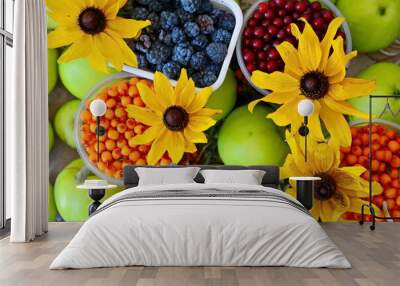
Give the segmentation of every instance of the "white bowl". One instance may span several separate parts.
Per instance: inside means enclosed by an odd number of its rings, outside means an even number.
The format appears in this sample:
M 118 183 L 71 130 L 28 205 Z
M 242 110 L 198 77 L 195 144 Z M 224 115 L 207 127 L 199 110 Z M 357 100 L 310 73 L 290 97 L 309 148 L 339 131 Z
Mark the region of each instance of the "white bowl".
M 263 95 L 266 95 L 270 93 L 270 91 L 259 88 L 253 84 L 251 80 L 251 76 L 245 65 L 242 54 L 242 44 L 243 32 L 249 19 L 253 14 L 258 7 L 259 3 L 270 1 L 268 0 L 262 0 L 256 2 L 247 10 L 245 14 L 242 28 L 240 32 L 240 36 L 237 42 L 236 51 L 236 55 L 239 66 L 243 74 L 247 80 L 251 85 L 256 90 Z M 342 29 L 346 36 L 346 52 L 349 53 L 352 51 L 352 40 L 350 30 L 347 22 L 345 21 L 342 25 Z M 325 6 L 333 12 L 336 17 L 343 17 L 342 14 L 330 0 L 317 0 L 324 6 Z
M 238 40 L 242 25 L 243 25 L 243 15 L 241 9 L 238 5 L 234 0 L 211 0 L 211 3 L 215 6 L 226 11 L 230 12 L 234 15 L 235 19 L 235 27 L 233 31 L 231 40 L 228 49 L 226 57 L 221 67 L 220 72 L 216 82 L 210 87 L 215 91 L 221 86 L 225 79 L 236 44 Z M 152 80 L 154 79 L 154 72 L 138 68 L 135 68 L 127 65 L 123 65 L 123 70 L 136 76 L 147 79 Z M 177 85 L 175 80 L 170 80 L 173 85 Z

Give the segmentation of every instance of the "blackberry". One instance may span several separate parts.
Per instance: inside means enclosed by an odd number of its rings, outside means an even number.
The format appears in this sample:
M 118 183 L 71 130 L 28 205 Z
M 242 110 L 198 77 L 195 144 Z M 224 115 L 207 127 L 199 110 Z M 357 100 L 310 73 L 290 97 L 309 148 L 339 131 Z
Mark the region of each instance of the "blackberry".
M 212 4 L 209 0 L 203 0 L 200 7 L 198 12 L 201 13 L 205 13 L 209 14 L 214 8 Z
M 176 10 L 176 14 L 177 14 L 181 22 L 181 23 L 185 23 L 191 21 L 193 21 L 194 18 L 193 15 L 187 12 L 181 8 L 180 8 Z
M 208 63 L 204 69 L 205 72 L 209 71 L 217 75 L 219 75 L 221 67 L 219 64 Z
M 202 3 L 201 0 L 180 0 L 181 5 L 182 9 L 189 13 L 193 14 L 197 12 L 200 8 Z
M 218 8 L 214 8 L 209 15 L 213 19 L 214 23 L 218 23 L 220 18 L 226 13 L 222 10 Z
M 140 34 L 139 40 L 143 45 L 144 47 L 148 49 L 150 48 L 152 44 L 151 37 L 147 34 L 142 34 L 141 36 Z
M 228 31 L 224 29 L 218 28 L 212 35 L 212 39 L 214 42 L 223 43 L 228 45 L 230 42 L 232 36 L 231 32 Z
M 199 26 L 202 33 L 207 35 L 213 33 L 214 31 L 214 23 L 211 17 L 207 15 L 203 14 L 205 15 L 199 15 L 197 18 L 197 23 Z
M 154 0 L 136 0 L 134 1 L 141 5 L 146 6 L 147 6 Z
M 181 28 L 175 27 L 174 27 L 171 33 L 172 41 L 173 43 L 177 44 L 186 42 L 187 40 L 186 36 L 184 32 Z
M 139 20 L 144 20 L 148 18 L 149 13 L 147 9 L 143 7 L 135 7 L 132 11 L 131 17 L 134 19 Z
M 218 25 L 219 28 L 225 29 L 229 31 L 231 31 L 235 28 L 235 24 L 236 24 L 235 18 L 232 14 L 228 13 L 224 13 L 224 15 L 223 16 L 219 18 Z
M 198 35 L 198 36 L 193 39 L 192 38 L 191 45 L 197 50 L 204 50 L 207 46 L 209 42 L 206 36 L 204 35 Z
M 203 74 L 200 72 L 196 72 L 198 73 L 194 73 L 191 77 L 194 82 L 195 82 L 195 86 L 198 87 L 204 87 L 203 80 Z
M 186 22 L 184 25 L 184 29 L 187 35 L 191 38 L 193 38 L 199 35 L 200 33 L 200 29 L 198 25 L 194 22 Z
M 158 64 L 155 66 L 155 70 L 158 71 L 162 72 L 163 64 L 161 63 L 162 64 Z
M 172 60 L 184 66 L 185 66 L 188 64 L 192 54 L 193 54 L 193 50 L 189 45 L 185 44 L 178 44 L 178 45 L 174 47 L 173 51 Z
M 152 31 L 158 31 L 160 28 L 160 19 L 157 13 L 153 12 L 148 15 L 147 19 L 151 21 L 151 25 L 150 27 Z
M 179 21 L 177 15 L 176 17 L 175 13 L 167 11 L 162 11 L 160 15 L 160 24 L 163 29 L 170 30 L 174 27 L 177 26 Z
M 211 43 L 207 46 L 206 51 L 206 52 L 208 56 L 212 61 L 213 62 L 218 64 L 223 62 L 226 56 L 227 52 L 227 47 L 225 44 L 219 43 Z
M 160 41 L 165 44 L 168 45 L 172 45 L 172 38 L 171 33 L 167 32 L 169 31 L 164 30 L 160 30 L 158 37 L 159 41 Z
M 206 64 L 207 62 L 207 57 L 205 53 L 201 51 L 199 52 L 197 52 L 192 55 L 190 61 L 190 67 L 195 70 L 202 70 Z
M 165 10 L 166 6 L 165 4 L 158 0 L 154 0 L 148 5 L 148 9 L 151 11 L 156 12 L 160 12 L 164 10 Z
M 202 84 L 205 86 L 210 86 L 215 83 L 216 79 L 217 81 L 217 76 L 213 73 L 209 71 L 208 71 L 204 73 L 202 79 Z
M 137 55 L 138 63 L 138 67 L 142 69 L 147 69 L 148 67 L 148 62 L 145 55 L 140 53 L 138 54 Z
M 173 79 L 177 79 L 179 75 L 180 71 L 180 65 L 172 61 L 163 65 L 162 70 L 162 71 L 168 78 Z
M 146 55 L 146 58 L 150 64 L 157 65 L 167 61 L 171 54 L 171 49 L 167 46 L 163 44 L 159 43 L 154 43 L 151 48 Z

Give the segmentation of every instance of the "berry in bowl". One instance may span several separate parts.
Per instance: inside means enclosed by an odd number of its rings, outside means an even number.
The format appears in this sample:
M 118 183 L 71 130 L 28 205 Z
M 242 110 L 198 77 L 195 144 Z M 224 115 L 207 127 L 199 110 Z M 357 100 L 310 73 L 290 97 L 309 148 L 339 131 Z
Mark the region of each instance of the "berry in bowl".
M 139 20 L 149 19 L 153 24 L 142 31 L 141 35 L 136 39 L 129 41 L 129 46 L 136 54 L 139 64 L 138 68 L 124 66 L 123 70 L 137 76 L 153 80 L 155 71 L 163 72 L 175 84 L 182 68 L 186 68 L 188 74 L 194 81 L 197 88 L 211 86 L 214 90 L 218 89 L 224 80 L 238 39 L 243 20 L 243 16 L 240 7 L 233 1 L 223 0 L 138 0 L 134 2 L 129 1 L 123 12 L 131 18 Z
M 298 41 L 292 34 L 291 29 L 291 24 L 296 23 L 302 31 L 304 24 L 299 18 L 304 18 L 310 23 L 320 40 L 324 37 L 329 24 L 335 17 L 342 16 L 340 12 L 330 0 L 322 0 L 311 2 L 304 0 L 270 0 L 268 1 L 259 1 L 253 4 L 246 12 L 244 18 L 244 23 L 236 49 L 236 54 L 239 66 L 244 76 L 257 91 L 264 95 L 268 94 L 270 91 L 261 89 L 255 86 L 250 79 L 251 73 L 256 70 L 271 73 L 275 71 L 283 71 L 285 65 L 279 53 L 275 47 L 286 40 L 297 47 Z M 350 31 L 347 23 L 343 22 L 342 29 L 338 31 L 338 35 L 343 37 L 346 47 L 346 51 L 350 52 L 352 48 Z

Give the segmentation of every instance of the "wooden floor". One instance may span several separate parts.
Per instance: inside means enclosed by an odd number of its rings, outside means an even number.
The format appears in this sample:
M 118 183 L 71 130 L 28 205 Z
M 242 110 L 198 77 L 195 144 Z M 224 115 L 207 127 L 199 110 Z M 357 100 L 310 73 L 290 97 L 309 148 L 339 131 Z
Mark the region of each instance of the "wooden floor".
M 30 244 L 10 244 L 7 238 L 0 241 L 0 286 L 7 286 L 41 286 L 50 285 L 54 286 L 123 285 L 150 286 L 179 286 L 183 285 L 204 286 L 212 286 L 221 285 L 228 286 L 297 285 L 349 285 L 380 285 L 385 286 L 400 285 L 400 223 L 392 224 L 378 224 L 375 232 L 371 232 L 367 225 L 361 226 L 355 223 L 340 223 L 324 224 L 323 227 L 344 253 L 352 264 L 353 268 L 348 270 L 328 269 L 308 269 L 277 267 L 135 267 L 80 270 L 48 270 L 48 266 L 54 258 L 58 254 L 81 226 L 76 223 L 52 223 L 48 234 L 42 238 Z

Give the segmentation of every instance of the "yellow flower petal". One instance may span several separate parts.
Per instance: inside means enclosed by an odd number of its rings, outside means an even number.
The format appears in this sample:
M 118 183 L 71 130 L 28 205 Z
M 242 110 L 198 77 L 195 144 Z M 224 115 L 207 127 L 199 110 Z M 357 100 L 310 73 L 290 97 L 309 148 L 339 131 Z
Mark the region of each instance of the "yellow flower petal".
M 193 143 L 207 143 L 207 138 L 203 132 L 199 132 L 193 131 L 190 127 L 186 127 L 184 130 L 184 135 L 186 140 Z
M 303 71 L 315 71 L 319 67 L 321 60 L 322 52 L 320 43 L 318 37 L 311 26 L 306 20 L 302 19 L 305 25 L 302 35 L 300 37 L 298 47 L 298 56 L 301 60 L 301 64 L 303 68 Z
M 202 108 L 202 109 L 196 112 L 191 114 L 191 116 L 195 116 L 195 117 L 199 116 L 210 117 L 214 116 L 214 115 L 222 113 L 222 110 L 213 109 L 207 108 Z
M 143 21 L 131 19 L 126 19 L 119 17 L 116 18 L 108 21 L 107 24 L 108 28 L 114 31 L 120 35 L 120 37 L 125 38 L 132 38 L 137 37 L 140 33 L 142 29 L 150 25 L 152 23 L 148 20 Z
M 118 33 L 117 33 L 110 29 L 106 29 L 106 31 L 105 32 L 111 36 L 117 43 L 119 45 L 121 50 L 124 57 L 124 63 L 133 67 L 137 67 L 138 65 L 137 58 L 133 51 L 130 49 L 125 41 L 119 37 Z
M 340 100 L 345 100 L 350 99 L 355 97 L 366 96 L 370 95 L 373 91 L 376 85 L 375 81 L 355 78 L 345 78 L 340 84 L 342 87 L 342 92 L 340 95 Z
M 211 96 L 212 92 L 213 91 L 211 87 L 205 87 L 200 90 L 194 98 L 193 100 L 187 108 L 187 112 L 192 113 L 194 113 L 198 111 L 204 107 L 207 103 L 210 96 Z
M 197 151 L 197 148 L 195 144 L 190 142 L 186 140 L 185 141 L 185 152 L 189 153 L 193 153 Z
M 88 57 L 88 59 L 91 65 L 97 70 L 104 73 L 109 73 L 108 64 L 106 59 L 99 51 L 96 47 L 92 47 L 92 50 Z
M 69 45 L 75 42 L 79 45 L 79 42 L 85 38 L 83 32 L 79 30 L 71 30 L 60 27 L 55 30 L 50 32 L 48 35 L 48 47 L 51 48 L 56 48 Z
M 147 107 L 148 107 L 153 111 L 160 116 L 161 116 L 167 107 L 167 105 L 161 105 L 161 103 L 158 99 L 154 92 L 150 87 L 145 84 L 141 83 L 138 83 L 137 86 L 140 96 L 143 101 Z
M 199 116 L 190 116 L 190 118 L 188 126 L 190 128 L 194 131 L 201 132 L 206 130 L 215 125 L 216 122 L 217 121 L 209 117 Z
M 320 206 L 320 218 L 322 222 L 325 222 L 334 221 L 333 217 L 334 213 L 334 206 L 331 201 L 332 200 L 329 200 L 325 201 L 321 201 Z
M 339 149 L 333 150 L 328 144 L 324 143 L 319 143 L 310 146 L 308 156 L 310 164 L 312 164 L 312 168 L 314 173 L 326 173 L 337 166 L 340 161 L 340 153 Z
M 290 134 L 287 130 L 286 135 L 286 141 L 290 148 L 291 152 L 291 157 L 298 170 L 299 170 L 305 174 L 312 175 L 314 174 L 309 163 L 305 162 L 304 149 L 304 144 L 299 144 L 299 142 L 295 139 L 300 137 L 298 136 L 300 135 L 293 135 L 291 132 Z
M 182 85 L 183 84 L 178 82 L 179 86 L 176 86 L 175 90 L 176 100 L 176 104 L 182 107 L 186 110 L 189 110 L 190 105 L 193 101 L 195 99 L 196 95 L 195 85 L 192 79 L 191 79 L 187 81 L 185 86 L 180 86 Z
M 88 56 L 91 52 L 91 44 L 92 42 L 90 37 L 82 37 L 82 39 L 80 42 L 76 42 L 69 46 L 58 59 L 58 63 L 65 63 L 75 59 Z
M 182 159 L 184 152 L 185 147 L 184 144 L 185 141 L 182 133 L 181 132 L 177 132 L 169 131 L 168 129 L 166 137 L 168 138 L 167 143 L 167 147 L 168 153 L 171 158 L 172 162 L 176 164 Z
M 175 92 L 177 95 L 181 93 L 186 86 L 189 80 L 187 74 L 187 72 L 185 68 L 182 68 L 180 74 L 180 76 L 178 80 L 175 88 Z
M 100 49 L 101 54 L 105 57 L 109 59 L 116 70 L 122 70 L 122 67 L 124 62 L 124 58 L 121 50 L 119 45 L 117 43 L 112 37 L 105 33 L 100 33 L 95 37 L 92 38 L 96 42 L 96 46 Z
M 351 115 L 358 116 L 356 117 L 367 119 L 369 118 L 369 114 L 359 111 L 353 107 L 353 106 L 348 103 L 344 101 L 337 101 L 328 96 L 323 99 L 323 100 L 326 105 L 331 109 L 336 112 Z
M 298 114 L 297 110 L 298 100 L 295 99 L 279 107 L 275 112 L 268 114 L 267 118 L 269 118 L 273 120 L 276 125 L 281 126 L 286 126 L 290 124 L 296 116 L 297 117 L 302 117 Z
M 276 92 L 298 92 L 299 88 L 299 81 L 287 74 L 280 72 L 274 72 L 270 74 L 265 73 L 260 71 L 254 71 L 251 77 L 251 81 L 258 87 L 263 89 L 267 89 Z
M 163 74 L 159 72 L 156 72 L 154 78 L 154 89 L 157 96 L 157 100 L 159 100 L 162 106 L 170 106 L 175 105 L 176 101 L 176 100 L 173 88 L 167 77 Z
M 298 167 L 293 157 L 294 156 L 290 154 L 286 157 L 284 165 L 280 168 L 280 177 L 281 179 L 285 179 L 294 176 L 304 176 L 309 175 L 302 169 L 298 168 Z M 304 157 L 303 160 L 304 162 Z
M 46 5 L 49 10 L 53 12 L 59 11 L 63 11 L 65 14 L 70 15 L 77 15 L 81 9 L 85 7 L 82 2 L 78 1 L 62 0 L 46 0 Z
M 108 21 L 116 18 L 117 16 L 117 14 L 123 2 L 120 0 L 115 0 L 111 1 L 108 1 L 107 5 L 102 9 Z
M 336 141 L 340 145 L 346 147 L 351 145 L 351 135 L 350 128 L 348 123 L 342 114 L 334 111 L 325 105 L 323 105 L 320 112 L 320 116 L 330 134 L 332 140 Z
M 158 125 L 151 126 L 151 127 L 145 130 L 142 134 L 138 135 L 137 135 L 132 139 L 132 143 L 136 145 L 147 144 L 151 143 L 156 137 L 158 137 L 163 128 L 162 124 L 158 124 Z
M 363 204 L 368 204 L 368 201 L 357 198 L 353 198 L 351 201 L 350 207 L 348 208 L 348 212 L 351 212 L 360 214 L 361 212 L 361 208 Z M 381 210 L 376 206 L 373 203 L 372 205 L 376 214 L 379 215 L 381 214 Z M 364 208 L 365 214 L 370 214 L 370 211 L 368 207 L 366 208 Z
M 316 100 L 313 101 L 314 105 L 314 112 L 309 116 L 308 121 L 308 127 L 310 131 L 310 136 L 314 137 L 314 140 L 319 139 L 319 140 L 323 140 L 324 139 L 324 135 L 323 135 L 320 121 L 319 116 L 321 106 L 319 102 Z
M 154 165 L 159 161 L 166 151 L 167 149 L 167 141 L 170 139 L 166 136 L 168 132 L 168 130 L 164 128 L 163 128 L 159 135 L 153 142 L 146 158 L 147 160 L 148 165 Z
M 329 25 L 326 33 L 322 41 L 321 42 L 321 49 L 322 53 L 320 66 L 319 67 L 319 71 L 322 72 L 325 70 L 332 44 L 337 32 L 341 25 L 344 21 L 344 17 L 337 17 L 331 21 Z
M 295 77 L 301 77 L 304 73 L 304 72 L 301 67 L 301 63 L 297 51 L 292 44 L 286 41 L 285 41 L 276 47 L 283 60 L 285 63 L 285 72 L 290 74 Z
M 156 125 L 162 122 L 162 120 L 157 114 L 150 110 L 151 109 L 141 107 L 134 105 L 128 105 L 126 109 L 127 112 L 129 117 L 134 119 L 146 125 L 153 126 L 151 125 Z

